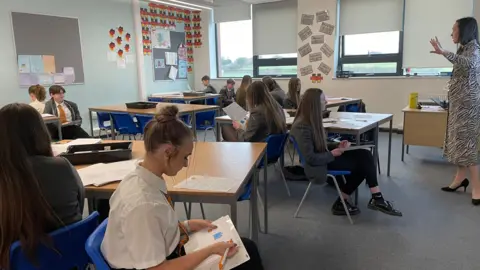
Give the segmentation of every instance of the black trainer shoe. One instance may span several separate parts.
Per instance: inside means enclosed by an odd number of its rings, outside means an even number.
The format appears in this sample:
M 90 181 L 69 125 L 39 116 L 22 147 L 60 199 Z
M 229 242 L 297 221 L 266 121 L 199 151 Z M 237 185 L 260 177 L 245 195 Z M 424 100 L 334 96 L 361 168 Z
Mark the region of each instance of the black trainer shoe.
M 376 200 L 372 198 L 369 202 L 368 204 L 368 208 L 373 210 L 377 210 L 389 215 L 396 216 L 403 216 L 403 214 L 398 210 L 396 210 L 391 202 L 385 200 L 381 201 L 380 200 Z
M 331 210 L 333 215 L 346 215 L 346 213 L 342 203 L 340 199 L 338 198 L 332 206 Z M 360 213 L 360 210 L 356 207 L 351 205 L 348 200 L 345 200 L 345 203 L 349 212 L 350 215 L 356 215 Z

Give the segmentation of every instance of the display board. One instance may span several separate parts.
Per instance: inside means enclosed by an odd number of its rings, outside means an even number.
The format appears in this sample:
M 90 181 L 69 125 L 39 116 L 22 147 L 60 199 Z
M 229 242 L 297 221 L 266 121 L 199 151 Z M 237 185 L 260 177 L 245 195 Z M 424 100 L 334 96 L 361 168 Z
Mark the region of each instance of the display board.
M 151 40 L 152 38 L 152 57 L 154 80 L 157 81 L 166 80 L 187 79 L 187 71 L 186 48 L 184 48 L 185 52 L 183 60 L 179 51 L 181 45 L 185 46 L 185 32 L 168 31 L 163 32 L 170 37 L 161 37 L 152 30 Z
M 77 18 L 72 18 L 35 14 L 13 12 L 11 13 L 15 47 L 18 63 L 18 69 L 21 86 L 27 86 L 30 84 L 73 84 L 71 83 L 82 84 L 85 82 L 84 75 L 81 42 L 80 37 L 79 22 Z

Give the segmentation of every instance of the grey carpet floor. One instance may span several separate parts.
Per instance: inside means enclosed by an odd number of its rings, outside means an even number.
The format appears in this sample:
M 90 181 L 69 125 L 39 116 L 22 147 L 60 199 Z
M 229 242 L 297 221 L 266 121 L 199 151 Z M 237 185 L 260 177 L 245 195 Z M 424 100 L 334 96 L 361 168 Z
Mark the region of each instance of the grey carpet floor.
M 455 167 L 442 160 L 440 149 L 421 147 L 410 147 L 410 154 L 405 156 L 405 162 L 401 162 L 401 135 L 393 135 L 392 152 L 391 177 L 386 177 L 388 133 L 381 133 L 379 150 L 382 173 L 379 177 L 379 183 L 385 198 L 392 201 L 396 207 L 404 213 L 403 217 L 392 217 L 366 208 L 370 195 L 367 186 L 361 184 L 359 206 L 362 211 L 360 215 L 353 217 L 355 224 L 351 226 L 346 218 L 331 215 L 330 208 L 336 197 L 335 189 L 323 186 L 316 186 L 311 190 L 298 218 L 292 218 L 307 186 L 307 182 L 288 182 L 292 194 L 289 198 L 278 174 L 271 167 L 268 172 L 269 218 L 269 234 L 259 234 L 259 247 L 266 269 L 278 270 L 287 269 L 363 270 L 372 269 L 392 270 L 409 269 L 442 270 L 480 269 L 479 231 L 480 225 L 480 207 L 475 207 L 470 204 L 471 195 L 470 188 L 464 193 L 447 194 L 440 191 L 440 187 L 449 184 L 455 172 Z M 239 206 L 238 229 L 241 235 L 248 236 L 248 202 L 241 202 Z M 206 204 L 205 209 L 207 218 L 213 220 L 230 212 L 228 206 Z M 193 205 L 193 218 L 201 218 L 199 205 Z M 181 219 L 185 217 L 183 206 L 179 205 L 176 208 Z M 207 141 L 213 141 L 213 135 L 208 131 Z M 286 155 L 286 164 L 290 160 Z M 203 133 L 198 137 L 203 140 Z

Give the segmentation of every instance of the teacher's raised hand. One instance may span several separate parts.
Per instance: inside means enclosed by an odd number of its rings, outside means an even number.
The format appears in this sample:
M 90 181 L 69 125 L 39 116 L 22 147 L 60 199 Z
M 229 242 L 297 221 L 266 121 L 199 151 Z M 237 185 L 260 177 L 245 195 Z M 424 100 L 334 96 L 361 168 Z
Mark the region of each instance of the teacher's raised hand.
M 434 40 L 433 37 L 430 41 L 431 44 L 434 50 L 432 51 L 430 51 L 430 53 L 441 54 L 443 54 L 444 51 L 437 37 L 436 36 Z

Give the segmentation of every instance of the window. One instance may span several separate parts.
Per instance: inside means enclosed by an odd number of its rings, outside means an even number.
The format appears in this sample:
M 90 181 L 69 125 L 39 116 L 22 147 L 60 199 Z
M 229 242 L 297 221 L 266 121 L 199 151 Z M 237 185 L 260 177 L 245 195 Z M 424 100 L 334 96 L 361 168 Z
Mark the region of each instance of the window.
M 218 77 L 221 78 L 236 78 L 240 78 L 246 75 L 253 76 L 253 65 L 252 20 L 245 20 L 243 21 L 238 21 L 217 23 L 217 57 Z
M 410 75 L 415 76 L 413 75 L 422 76 L 450 76 L 453 68 L 451 67 L 447 67 L 445 68 L 408 68 L 404 69 L 404 71 L 403 75 Z
M 338 70 L 352 72 L 354 76 L 388 76 L 403 75 L 401 46 L 402 34 L 399 30 L 386 32 L 347 35 L 341 36 L 341 47 Z
M 253 61 L 253 65 L 254 77 L 261 77 L 265 76 L 278 77 L 291 77 L 297 75 L 297 53 L 291 53 L 289 54 L 275 54 L 254 56 Z

